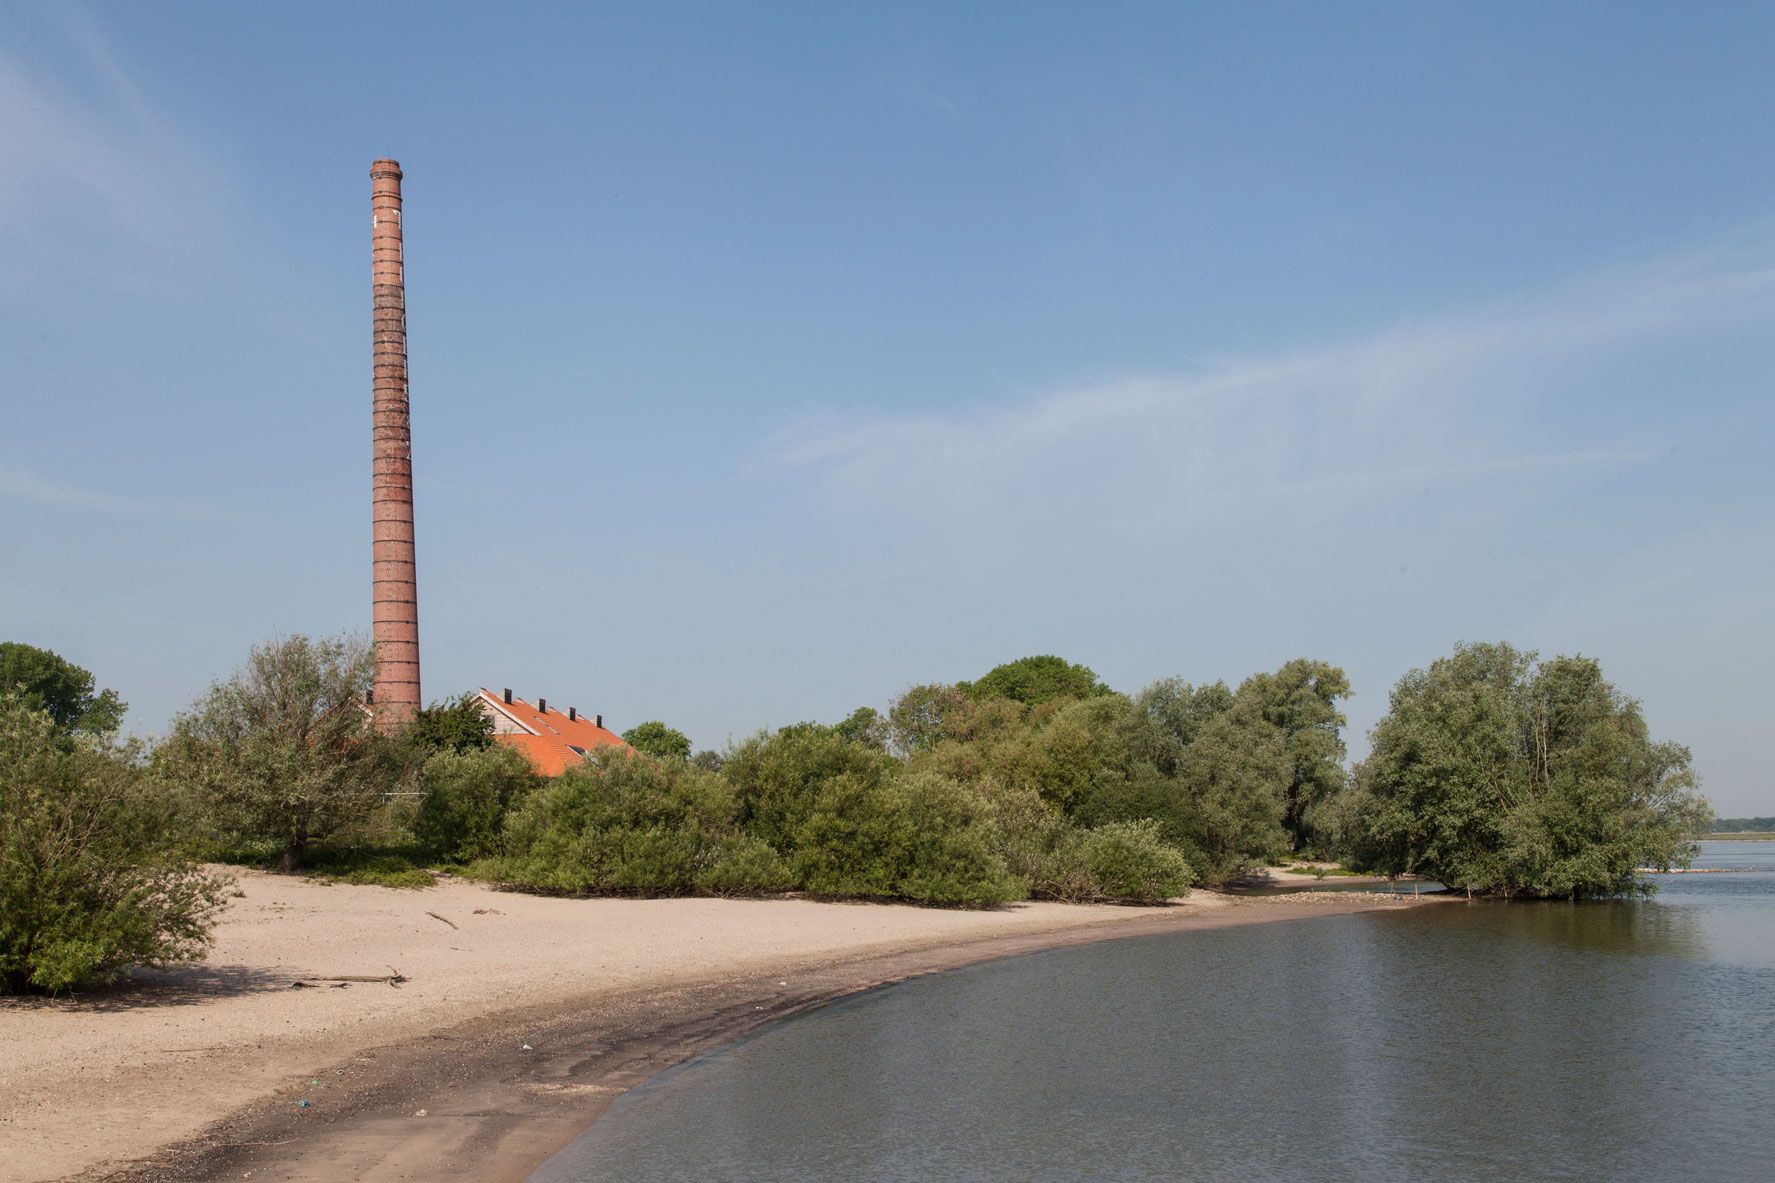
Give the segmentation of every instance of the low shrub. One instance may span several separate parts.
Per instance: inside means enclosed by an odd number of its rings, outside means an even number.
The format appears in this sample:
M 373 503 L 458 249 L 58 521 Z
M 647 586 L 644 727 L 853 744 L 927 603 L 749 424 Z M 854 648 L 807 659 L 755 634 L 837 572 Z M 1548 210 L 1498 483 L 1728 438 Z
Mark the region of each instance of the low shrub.
M 49 714 L 28 708 L 17 696 L 0 697 L 0 992 L 42 991 L 54 993 L 114 978 L 130 965 L 162 965 L 199 959 L 207 948 L 214 917 L 223 905 L 227 879 L 203 871 L 183 853 L 187 827 L 152 794 L 140 769 L 123 755 L 60 736 Z
M 1159 824 L 1147 818 L 1138 821 L 1109 823 L 1080 834 L 1077 853 L 1084 869 L 1095 882 L 1100 898 L 1129 902 L 1159 902 L 1187 894 L 1192 875 L 1190 866 L 1182 854 L 1162 839 Z
M 795 828 L 790 862 L 802 889 L 822 895 L 903 899 L 919 902 L 983 906 L 1027 897 L 1027 884 L 1011 872 L 1000 849 L 1003 844 L 990 801 L 949 779 L 933 773 L 907 773 L 896 779 L 875 783 L 847 773 L 819 784 L 808 811 Z
M 697 886 L 702 890 L 725 896 L 777 893 L 792 890 L 796 884 L 788 866 L 780 854 L 767 843 L 753 836 L 737 834 L 724 839 L 716 848 L 714 861 L 696 875 Z
M 681 761 L 665 761 L 612 749 L 536 791 L 509 817 L 505 833 L 506 854 L 480 864 L 479 872 L 517 887 L 571 894 L 681 895 L 702 892 L 736 893 L 781 890 L 788 877 L 769 845 L 738 833 L 737 808 L 732 791 L 721 778 Z
M 419 788 L 423 794 L 413 824 L 414 837 L 435 857 L 446 862 L 465 862 L 499 854 L 507 815 L 543 783 L 525 756 L 515 749 L 497 744 L 485 748 L 441 751 L 428 758 L 420 771 Z
M 743 829 L 782 851 L 794 844 L 796 829 L 807 816 L 825 783 L 847 776 L 854 785 L 877 786 L 889 776 L 896 763 L 883 752 L 845 737 L 834 729 L 808 725 L 797 725 L 746 740 L 728 754 L 720 770 L 739 804 L 738 820 Z

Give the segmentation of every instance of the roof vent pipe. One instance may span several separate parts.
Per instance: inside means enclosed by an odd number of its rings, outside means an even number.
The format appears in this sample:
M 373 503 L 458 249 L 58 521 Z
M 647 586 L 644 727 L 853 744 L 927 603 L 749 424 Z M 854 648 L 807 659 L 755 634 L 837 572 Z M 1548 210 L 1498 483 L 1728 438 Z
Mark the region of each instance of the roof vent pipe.
M 503 691 L 503 701 L 507 706 L 513 703 L 513 691 L 509 688 L 505 688 Z
M 595 726 L 602 728 L 603 726 L 603 716 L 599 714 L 595 716 Z
M 570 706 L 567 713 L 568 721 L 577 721 L 577 714 L 576 707 Z
M 537 701 L 537 711 L 542 714 L 547 714 L 547 704 L 545 698 L 540 697 Z

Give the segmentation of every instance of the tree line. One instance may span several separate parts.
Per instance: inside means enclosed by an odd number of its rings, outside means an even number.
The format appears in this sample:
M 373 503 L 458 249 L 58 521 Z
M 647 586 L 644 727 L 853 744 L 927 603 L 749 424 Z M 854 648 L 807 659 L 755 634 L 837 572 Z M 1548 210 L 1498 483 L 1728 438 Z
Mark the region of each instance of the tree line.
M 1537 658 L 1502 644 L 1468 645 L 1400 680 L 1365 761 L 1346 767 L 1343 670 L 1303 658 L 1231 685 L 1162 679 L 1131 695 L 1110 689 L 1090 668 L 1048 655 L 1008 662 L 969 682 L 912 685 L 883 708 L 862 707 L 835 723 L 804 722 L 758 733 L 723 750 L 694 752 L 687 736 L 656 719 L 627 731 L 628 748 L 600 751 L 558 778 L 540 778 L 520 753 L 498 744 L 471 694 L 432 704 L 399 736 L 380 735 L 364 708 L 375 656 L 360 639 L 293 637 L 264 644 L 177 716 L 168 734 L 152 745 L 115 738 L 125 705 L 83 670 L 30 645 L 0 644 L 0 986 L 50 991 L 200 954 L 225 889 L 218 861 L 424 884 L 439 867 L 520 889 L 563 894 L 807 894 L 974 907 L 1021 900 L 1157 902 L 1303 857 L 1340 860 L 1356 870 L 1424 877 L 1473 894 L 1578 898 L 1643 890 L 1643 870 L 1682 863 L 1693 852 L 1692 836 L 1710 817 L 1683 747 L 1652 740 L 1638 708 L 1585 657 Z
M 1709 833 L 1766 833 L 1775 832 L 1775 817 L 1750 817 L 1746 818 L 1713 818 L 1707 828 Z

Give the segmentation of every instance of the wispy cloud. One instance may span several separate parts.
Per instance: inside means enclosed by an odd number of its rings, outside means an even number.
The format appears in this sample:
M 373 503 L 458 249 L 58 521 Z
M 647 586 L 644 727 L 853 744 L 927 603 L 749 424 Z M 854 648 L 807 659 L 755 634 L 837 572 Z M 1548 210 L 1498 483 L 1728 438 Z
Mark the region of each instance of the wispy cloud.
M 104 514 L 194 519 L 222 519 L 245 520 L 245 515 L 213 506 L 155 498 L 138 498 L 84 489 L 42 479 L 23 469 L 0 465 L 0 498 L 27 502 L 51 508 L 81 510 Z
M 39 33 L 40 50 L 28 58 L 0 47 L 0 227 L 6 247 L 10 285 L 29 286 L 44 267 L 79 267 L 117 285 L 134 286 L 134 275 L 150 272 L 165 281 L 169 265 L 201 248 L 213 209 L 218 176 L 192 142 L 158 111 L 98 27 L 76 7 L 53 9 L 54 22 Z M 144 258 L 155 264 L 149 269 L 131 266 Z
M 1460 316 L 1431 318 L 1332 348 L 1219 362 L 1182 376 L 1126 378 L 1019 401 L 985 399 L 952 411 L 845 418 L 824 416 L 795 423 L 770 440 L 760 461 L 766 470 L 794 469 L 816 475 L 828 515 L 891 531 L 899 524 L 1001 539 L 1189 521 L 1239 503 L 1246 518 L 1281 500 L 1323 516 L 1362 501 L 1515 473 L 1551 480 L 1564 473 L 1648 460 L 1665 445 L 1625 416 L 1547 415 L 1548 409 L 1596 400 L 1612 357 L 1664 335 L 1731 324 L 1775 312 L 1775 235 L 1760 229 L 1706 247 L 1609 270 Z

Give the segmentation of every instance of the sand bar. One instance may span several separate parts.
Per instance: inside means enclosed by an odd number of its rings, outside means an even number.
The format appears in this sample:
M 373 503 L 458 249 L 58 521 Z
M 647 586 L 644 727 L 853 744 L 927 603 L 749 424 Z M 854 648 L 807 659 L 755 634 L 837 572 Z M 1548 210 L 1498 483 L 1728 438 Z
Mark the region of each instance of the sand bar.
M 1412 905 L 1353 892 L 1243 899 L 1199 892 L 1184 904 L 1158 909 L 1028 903 L 989 912 L 786 900 L 565 900 L 519 895 L 452 880 L 418 893 L 243 873 L 208 963 L 74 1000 L 8 1000 L 0 1004 L 1 1179 L 266 1180 L 521 1179 L 598 1115 L 614 1096 L 676 1062 L 777 1017 L 868 986 L 979 960 L 1111 937 Z M 403 984 L 320 982 L 322 978 L 371 976 L 403 974 Z

